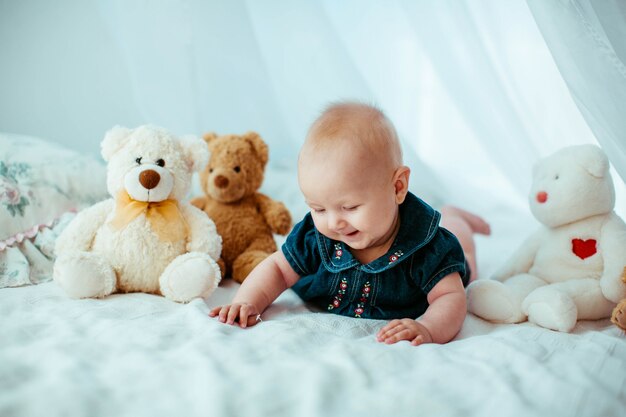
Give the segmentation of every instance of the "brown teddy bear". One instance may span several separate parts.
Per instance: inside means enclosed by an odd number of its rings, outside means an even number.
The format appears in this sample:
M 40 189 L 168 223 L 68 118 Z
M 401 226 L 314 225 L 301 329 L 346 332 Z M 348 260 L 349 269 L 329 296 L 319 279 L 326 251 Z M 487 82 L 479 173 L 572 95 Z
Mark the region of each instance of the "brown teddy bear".
M 612 313 L 611 320 L 616 326 L 625 331 L 626 331 L 626 299 L 622 299 L 617 305 L 614 309 Z M 626 285 L 626 268 L 624 268 L 622 276 L 622 280 Z
M 268 146 L 256 132 L 249 132 L 243 135 L 227 135 L 219 136 L 213 132 L 203 135 L 211 154 L 209 162 L 204 170 L 200 174 L 200 182 L 205 196 L 194 198 L 191 203 L 206 212 L 216 225 L 218 233 L 222 236 L 223 242 L 221 258 L 218 262 L 223 276 L 230 276 L 238 282 L 242 282 L 254 267 L 277 249 L 272 233 L 284 235 L 291 229 L 291 216 L 285 205 L 257 192 L 261 186 L 268 157 Z

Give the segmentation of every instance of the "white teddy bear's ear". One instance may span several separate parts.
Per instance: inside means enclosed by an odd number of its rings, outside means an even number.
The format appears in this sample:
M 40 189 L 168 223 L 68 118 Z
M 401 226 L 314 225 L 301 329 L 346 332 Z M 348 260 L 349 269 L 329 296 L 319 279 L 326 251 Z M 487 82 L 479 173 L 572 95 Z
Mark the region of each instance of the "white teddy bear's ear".
M 207 143 L 202 139 L 192 135 L 181 136 L 180 139 L 185 159 L 190 171 L 200 171 L 205 167 L 209 160 L 210 154 Z
M 572 149 L 577 153 L 577 160 L 593 177 L 602 178 L 607 175 L 609 168 L 609 162 L 608 158 L 601 148 L 595 145 L 581 145 Z
M 132 133 L 132 129 L 120 126 L 115 126 L 106 133 L 104 138 L 101 143 L 101 153 L 104 160 L 108 162 L 112 155 L 120 149 L 123 145 L 128 137 Z

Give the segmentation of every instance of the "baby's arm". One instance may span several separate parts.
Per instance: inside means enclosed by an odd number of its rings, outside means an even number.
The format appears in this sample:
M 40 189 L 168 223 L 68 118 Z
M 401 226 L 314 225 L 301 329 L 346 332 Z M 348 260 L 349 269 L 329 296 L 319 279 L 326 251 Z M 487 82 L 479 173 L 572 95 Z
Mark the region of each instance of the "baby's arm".
M 277 251 L 258 264 L 244 281 L 232 301 L 230 305 L 214 307 L 208 314 L 212 317 L 218 316 L 219 321 L 229 324 L 234 324 L 236 319 L 242 328 L 256 324 L 256 316 L 261 313 L 283 292 L 296 283 L 299 277 L 289 264 L 281 251 Z
M 414 345 L 419 345 L 423 343 L 445 343 L 449 341 L 460 331 L 466 315 L 466 298 L 460 275 L 456 272 L 444 277 L 427 295 L 429 306 L 424 314 L 418 320 L 408 319 L 394 320 L 381 329 L 377 335 L 378 341 L 389 344 L 408 339 Z

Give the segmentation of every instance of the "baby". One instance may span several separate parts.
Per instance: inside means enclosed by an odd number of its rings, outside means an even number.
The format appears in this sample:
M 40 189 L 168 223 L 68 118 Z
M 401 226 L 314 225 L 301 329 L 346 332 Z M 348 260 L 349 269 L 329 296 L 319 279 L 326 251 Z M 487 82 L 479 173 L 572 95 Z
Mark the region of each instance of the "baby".
M 388 344 L 406 340 L 414 344 L 448 342 L 459 332 L 466 314 L 465 287 L 476 272 L 474 233 L 489 234 L 489 226 L 481 218 L 457 208 L 447 207 L 439 213 L 408 191 L 410 169 L 403 165 L 401 148 L 394 127 L 381 111 L 373 107 L 358 103 L 340 103 L 328 107 L 311 127 L 300 153 L 298 163 L 298 182 L 310 211 L 293 229 L 281 249 L 267 258 L 254 269 L 240 287 L 230 305 L 216 307 L 208 314 L 228 324 L 238 323 L 241 327 L 251 326 L 260 321 L 260 314 L 286 289 L 291 288 L 303 299 L 333 313 L 354 317 L 390 320 L 377 334 L 377 340 Z

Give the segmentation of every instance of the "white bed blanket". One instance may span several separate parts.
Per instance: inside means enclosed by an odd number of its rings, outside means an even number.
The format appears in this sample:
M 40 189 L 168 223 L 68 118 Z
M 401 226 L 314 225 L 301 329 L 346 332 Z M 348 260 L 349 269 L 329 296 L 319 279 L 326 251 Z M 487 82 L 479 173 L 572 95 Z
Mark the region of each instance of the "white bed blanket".
M 113 295 L 103 300 L 69 300 L 54 283 L 0 290 L 0 416 L 274 416 L 448 416 L 623 416 L 626 409 L 626 338 L 607 320 L 579 323 L 572 334 L 554 332 L 528 324 L 495 326 L 469 315 L 459 336 L 450 344 L 413 347 L 404 341 L 395 345 L 379 344 L 374 335 L 384 322 L 342 317 L 310 310 L 289 290 L 265 314 L 263 323 L 245 330 L 223 324 L 206 316 L 210 307 L 229 300 L 238 286 L 230 280 L 205 302 L 198 299 L 185 306 L 148 294 Z
M 238 285 L 227 279 L 210 298 L 182 305 L 148 294 L 116 294 L 101 300 L 71 300 L 52 282 L 32 286 L 0 289 L 0 417 L 62 417 L 259 416 L 284 417 L 330 416 L 391 417 L 414 416 L 544 416 L 557 417 L 626 416 L 626 336 L 607 320 L 579 323 L 571 334 L 557 333 L 528 324 L 494 325 L 469 315 L 456 339 L 449 344 L 412 347 L 405 341 L 392 346 L 378 343 L 374 336 L 384 322 L 343 317 L 308 309 L 291 290 L 285 293 L 263 314 L 264 322 L 247 330 L 222 324 L 207 316 L 210 307 L 230 301 Z M 486 208 L 469 207 L 484 215 L 492 224 L 493 236 L 477 238 L 479 274 L 487 278 L 537 224 L 528 212 L 491 200 Z M 265 184 L 275 184 L 267 193 L 287 204 L 297 220 L 306 211 L 291 169 L 268 173 Z

